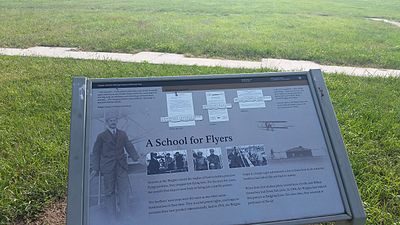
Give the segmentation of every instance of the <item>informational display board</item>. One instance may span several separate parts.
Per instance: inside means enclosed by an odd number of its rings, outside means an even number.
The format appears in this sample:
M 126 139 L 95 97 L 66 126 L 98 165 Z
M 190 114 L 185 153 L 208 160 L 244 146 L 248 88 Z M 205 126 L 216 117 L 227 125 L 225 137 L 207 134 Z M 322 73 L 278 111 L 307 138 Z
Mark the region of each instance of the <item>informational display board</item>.
M 301 224 L 330 221 L 338 221 L 345 224 L 364 224 L 365 216 L 326 88 L 319 69 L 306 72 L 223 75 L 180 77 L 117 79 L 94 79 L 78 78 L 74 80 L 73 103 L 71 118 L 71 142 L 67 224 L 133 224 L 193 225 L 268 224 Z

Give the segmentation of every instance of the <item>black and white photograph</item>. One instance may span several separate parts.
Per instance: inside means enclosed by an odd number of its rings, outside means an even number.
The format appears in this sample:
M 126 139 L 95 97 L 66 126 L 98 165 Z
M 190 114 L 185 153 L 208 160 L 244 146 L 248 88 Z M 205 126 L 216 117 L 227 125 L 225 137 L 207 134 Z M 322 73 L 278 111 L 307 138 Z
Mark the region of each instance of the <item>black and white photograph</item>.
M 209 170 L 213 170 L 222 169 L 223 167 L 221 157 L 222 155 L 221 148 L 204 148 L 202 149 L 194 149 L 193 152 L 193 160 L 194 170 L 196 171 Z
M 188 171 L 187 156 L 187 150 L 177 150 L 175 151 L 150 152 L 146 155 L 147 167 L 147 174 L 149 175 L 169 173 L 186 172 Z
M 258 145 L 250 145 L 238 146 L 230 147 L 226 148 L 228 157 L 229 164 L 229 168 L 251 167 L 258 166 L 266 166 L 268 163 L 268 159 L 267 155 L 265 151 L 264 145 L 260 144 Z
M 132 187 L 129 176 L 134 171 L 138 172 L 143 171 L 144 165 L 140 164 L 139 160 L 141 156 L 136 149 L 132 141 L 126 131 L 119 127 L 119 122 L 121 115 L 118 111 L 107 111 L 101 119 L 104 124 L 104 128 L 96 134 L 96 138 L 92 150 L 90 158 L 90 185 L 90 205 L 94 211 L 101 211 L 106 221 L 111 222 L 129 217 L 129 200 L 132 193 Z
M 318 159 L 325 156 L 325 155 L 327 151 L 326 149 L 322 147 L 318 148 L 305 147 L 301 145 L 299 145 L 289 148 L 290 149 L 285 149 L 280 151 L 272 149 L 270 151 L 270 159 L 275 161 L 292 160 L 301 160 Z

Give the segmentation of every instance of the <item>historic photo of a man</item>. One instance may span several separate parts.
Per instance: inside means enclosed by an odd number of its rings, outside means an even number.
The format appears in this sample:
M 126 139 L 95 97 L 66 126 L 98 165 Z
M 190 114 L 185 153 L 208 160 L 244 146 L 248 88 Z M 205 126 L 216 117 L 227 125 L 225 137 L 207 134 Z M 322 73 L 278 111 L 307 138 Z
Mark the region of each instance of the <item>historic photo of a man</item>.
M 127 158 L 125 152 L 135 161 L 139 159 L 139 156 L 135 148 L 128 138 L 126 132 L 117 128 L 118 120 L 118 113 L 114 111 L 105 113 L 105 130 L 98 134 L 93 149 L 92 158 L 91 177 L 98 175 L 103 176 L 104 182 L 103 194 L 104 194 L 104 206 L 107 217 L 112 221 L 118 219 L 127 217 L 129 214 L 128 207 L 129 199 L 130 183 L 128 175 L 128 167 Z

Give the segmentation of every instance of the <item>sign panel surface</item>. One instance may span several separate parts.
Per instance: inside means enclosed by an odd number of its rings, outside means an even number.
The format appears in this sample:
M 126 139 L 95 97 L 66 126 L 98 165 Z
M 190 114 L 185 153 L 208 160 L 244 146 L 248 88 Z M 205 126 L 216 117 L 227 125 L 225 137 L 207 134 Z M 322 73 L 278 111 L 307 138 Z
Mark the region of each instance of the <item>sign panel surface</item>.
M 293 75 L 247 78 L 221 78 L 208 81 L 190 80 L 93 83 L 89 99 L 87 144 L 89 148 L 89 175 L 86 179 L 87 189 L 87 224 L 160 224 L 167 225 L 244 224 L 302 219 L 345 214 L 345 208 L 324 134 L 307 75 Z

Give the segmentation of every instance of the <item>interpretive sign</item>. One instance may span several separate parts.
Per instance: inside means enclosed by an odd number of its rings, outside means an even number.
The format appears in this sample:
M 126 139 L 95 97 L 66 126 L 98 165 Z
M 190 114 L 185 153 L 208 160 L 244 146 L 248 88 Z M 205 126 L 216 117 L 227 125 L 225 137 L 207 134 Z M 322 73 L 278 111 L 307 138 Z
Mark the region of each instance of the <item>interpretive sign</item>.
M 71 146 L 70 150 L 68 212 L 67 225 L 119 224 L 145 225 L 150 224 L 176 225 L 243 224 L 301 224 L 334 221 L 345 224 L 365 224 L 365 215 L 329 97 L 320 70 L 306 72 L 250 74 L 149 78 L 115 79 L 97 79 L 75 78 L 73 85 L 73 100 L 71 118 Z

